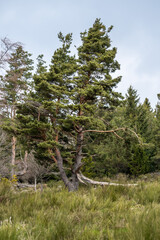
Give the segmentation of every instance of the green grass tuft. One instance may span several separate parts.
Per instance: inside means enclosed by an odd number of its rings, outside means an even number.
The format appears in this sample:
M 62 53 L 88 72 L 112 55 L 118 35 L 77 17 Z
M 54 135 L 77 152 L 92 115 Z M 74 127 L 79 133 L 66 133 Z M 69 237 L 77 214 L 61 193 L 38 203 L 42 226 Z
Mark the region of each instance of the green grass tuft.
M 43 192 L 30 190 L 28 191 L 17 191 L 5 182 L 0 181 L 0 196 L 2 200 L 0 202 L 0 240 L 72 240 L 107 240 L 105 239 L 114 240 L 156 240 L 160 239 L 160 183 L 158 179 L 152 182 L 140 182 L 138 186 L 134 187 L 113 186 L 97 187 L 98 188 L 90 187 L 91 188 L 81 186 L 78 192 L 70 193 L 59 183 L 53 184 L 49 187 L 45 188 Z

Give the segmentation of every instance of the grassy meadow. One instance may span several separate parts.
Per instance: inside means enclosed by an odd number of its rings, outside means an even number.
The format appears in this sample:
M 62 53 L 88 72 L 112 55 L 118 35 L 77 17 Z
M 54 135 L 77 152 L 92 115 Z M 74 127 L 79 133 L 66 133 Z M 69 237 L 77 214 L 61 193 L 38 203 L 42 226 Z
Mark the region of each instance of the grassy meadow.
M 41 192 L 39 189 L 36 193 L 34 189 L 18 190 L 11 184 L 7 181 L 0 181 L 0 240 L 69 240 L 156 240 L 160 239 L 160 178 L 146 180 L 138 180 L 138 186 L 133 187 L 113 186 L 97 187 L 81 186 L 78 192 L 69 193 L 63 186 L 61 182 L 51 183 Z

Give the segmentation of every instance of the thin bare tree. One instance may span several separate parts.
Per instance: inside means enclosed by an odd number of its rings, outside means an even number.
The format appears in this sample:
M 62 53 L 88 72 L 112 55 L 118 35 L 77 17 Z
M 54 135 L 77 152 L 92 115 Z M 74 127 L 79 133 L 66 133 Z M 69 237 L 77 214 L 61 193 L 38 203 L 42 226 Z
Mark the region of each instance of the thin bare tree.
M 18 48 L 16 47 L 23 45 L 19 42 L 12 42 L 9 38 L 5 37 L 1 39 L 0 57 L 0 69 L 3 69 L 7 63 L 11 55 L 11 53 L 12 53 Z

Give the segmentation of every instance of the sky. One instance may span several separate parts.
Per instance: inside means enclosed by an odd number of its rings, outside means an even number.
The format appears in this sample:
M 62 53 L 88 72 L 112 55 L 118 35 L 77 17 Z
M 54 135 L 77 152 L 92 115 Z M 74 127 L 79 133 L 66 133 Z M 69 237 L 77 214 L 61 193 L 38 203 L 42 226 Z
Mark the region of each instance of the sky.
M 13 42 L 17 41 L 23 43 L 26 50 L 32 53 L 34 61 L 39 54 L 43 54 L 49 66 L 50 60 L 54 52 L 60 45 L 57 35 L 60 31 L 64 34 L 73 33 L 73 41 L 72 50 L 75 55 L 77 49 L 73 46 L 77 46 L 81 45 L 80 32 L 87 30 L 92 26 L 96 18 L 101 18 L 101 20 L 106 27 L 113 25 L 114 27 L 110 34 L 112 42 L 112 46 L 117 48 L 117 59 L 121 66 L 120 70 L 116 72 L 116 76 L 123 76 L 116 90 L 120 92 L 125 96 L 128 88 L 131 84 L 135 90 L 136 89 L 142 103 L 146 97 L 150 100 L 153 109 L 157 103 L 157 94 L 160 93 L 160 4 L 160 0 L 71 0 L 0 0 L 0 38 L 8 37 Z

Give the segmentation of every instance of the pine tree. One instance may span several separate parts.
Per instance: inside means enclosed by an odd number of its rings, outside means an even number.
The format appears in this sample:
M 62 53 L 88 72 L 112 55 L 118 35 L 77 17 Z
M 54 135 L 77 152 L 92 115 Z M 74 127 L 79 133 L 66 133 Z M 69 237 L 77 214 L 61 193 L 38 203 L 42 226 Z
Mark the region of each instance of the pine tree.
M 64 121 L 69 108 L 68 106 L 69 100 L 73 86 L 72 85 L 72 79 L 77 67 L 76 62 L 74 57 L 70 56 L 70 50 L 69 50 L 72 40 L 72 34 L 68 34 L 64 37 L 60 32 L 58 36 L 63 46 L 56 50 L 51 60 L 51 64 L 48 72 L 47 73 L 43 65 L 38 64 L 37 73 L 34 76 L 35 92 L 31 93 L 30 100 L 25 104 L 19 106 L 19 119 L 21 123 L 22 132 L 27 135 L 28 141 L 32 146 L 36 146 L 36 156 L 39 160 L 52 159 L 57 163 L 54 152 L 59 153 L 58 146 L 63 148 L 61 142 L 64 141 L 63 136 L 61 133 L 62 129 L 62 124 Z M 62 178 L 66 178 L 65 173 L 62 168 L 61 172 Z
M 8 60 L 9 69 L 6 72 L 6 74 L 2 80 L 3 80 L 2 87 L 2 91 L 3 95 L 1 100 L 3 105 L 3 110 L 6 114 L 6 116 L 3 120 L 2 127 L 10 133 L 12 137 L 12 153 L 11 162 L 12 168 L 11 175 L 12 177 L 15 173 L 14 168 L 15 168 L 16 146 L 16 139 L 17 131 L 16 118 L 17 104 L 23 102 L 29 89 L 31 82 L 31 78 L 32 74 L 31 72 L 33 69 L 33 65 L 32 67 L 33 61 L 30 59 L 31 55 L 26 51 L 24 51 L 22 46 L 18 46 L 15 51 L 11 55 L 11 56 Z
M 47 72 L 47 68 L 45 60 L 43 60 L 44 56 L 43 54 L 39 55 L 37 58 L 37 63 L 38 61 L 37 65 L 36 74 L 39 75 L 43 73 L 46 73 Z
M 34 79 L 36 92 L 32 96 L 31 101 L 19 107 L 19 118 L 21 121 L 22 131 L 34 139 L 38 148 L 44 149 L 46 154 L 54 159 L 58 166 L 60 173 L 62 179 L 70 191 L 74 191 L 78 189 L 79 182 L 77 174 L 82 166 L 83 150 L 83 145 L 87 143 L 85 135 L 93 131 L 103 130 L 107 129 L 103 121 L 95 119 L 95 112 L 99 109 L 110 109 L 114 106 L 118 105 L 121 95 L 113 90 L 122 78 L 112 78 L 112 73 L 121 67 L 115 59 L 116 55 L 116 48 L 111 48 L 111 41 L 108 34 L 112 28 L 107 29 L 100 21 L 100 19 L 96 19 L 93 27 L 81 34 L 82 45 L 78 49 L 78 55 L 77 64 L 74 56 L 72 57 L 69 50 L 72 40 L 72 34 L 63 36 L 61 32 L 58 36 L 63 46 L 56 50 L 52 58 L 49 71 L 35 76 Z M 65 171 L 65 163 L 69 163 L 71 181 Z

